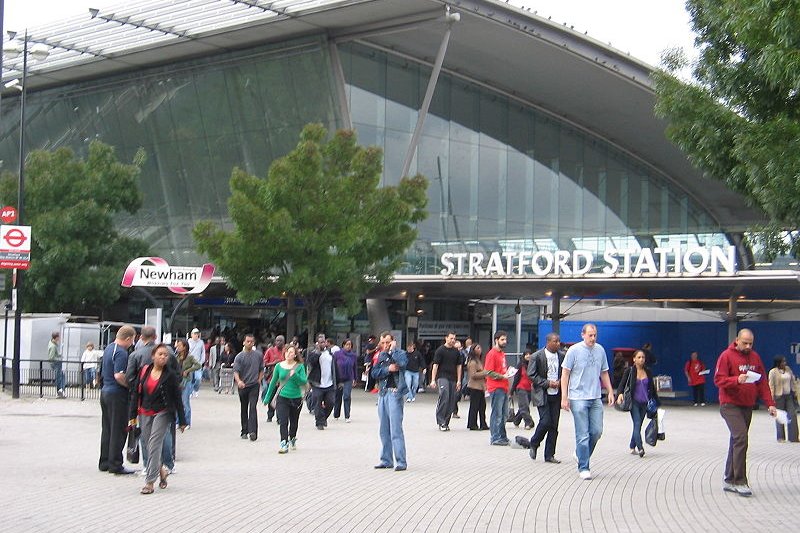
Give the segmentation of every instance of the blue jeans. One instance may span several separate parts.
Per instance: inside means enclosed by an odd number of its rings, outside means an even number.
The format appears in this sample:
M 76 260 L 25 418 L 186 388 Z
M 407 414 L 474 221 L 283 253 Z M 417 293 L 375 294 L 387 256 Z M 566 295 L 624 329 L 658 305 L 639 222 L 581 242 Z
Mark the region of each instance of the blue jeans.
M 405 379 L 406 384 L 409 390 L 407 394 L 407 400 L 413 400 L 416 396 L 419 385 L 419 375 L 420 375 L 418 371 L 410 371 L 406 370 L 404 373 Z
M 642 426 L 646 415 L 647 404 L 645 403 L 638 402 L 634 400 L 632 402 L 630 414 L 633 422 L 633 428 L 631 440 L 629 446 L 632 450 L 634 448 L 643 449 L 643 445 L 641 433 Z
M 193 393 L 194 392 L 199 392 L 200 386 L 202 379 L 203 370 L 201 369 L 194 371 Z
M 191 380 L 184 380 L 184 383 L 181 392 L 182 399 L 185 415 L 187 425 L 191 426 L 191 410 L 190 401 L 191 395 L 193 391 L 193 385 Z
M 603 430 L 603 409 L 602 400 L 598 398 L 589 400 L 569 400 L 570 405 L 570 409 L 573 415 L 576 443 L 576 454 L 578 458 L 578 471 L 586 471 L 590 470 L 590 458 L 601 435 Z
M 351 411 L 351 402 L 353 382 L 349 380 L 341 383 L 337 386 L 335 400 L 333 415 L 336 420 L 340 417 L 342 409 L 342 405 L 344 405 L 344 413 L 345 419 L 349 419 Z
M 84 368 L 84 385 L 93 388 L 96 374 L 96 368 Z
M 55 361 L 50 363 L 54 373 L 55 386 L 57 391 L 63 391 L 65 387 L 65 375 L 62 369 L 62 361 Z
M 407 467 L 405 443 L 403 429 L 404 394 L 390 391 L 380 391 L 378 399 L 378 414 L 380 425 L 379 429 L 381 444 L 380 464 L 385 465 L 395 465 L 403 468 Z
M 508 397 L 506 391 L 501 389 L 496 389 L 490 393 L 490 403 L 491 407 L 490 422 L 490 443 L 501 441 L 508 441 L 505 425 L 508 412 Z

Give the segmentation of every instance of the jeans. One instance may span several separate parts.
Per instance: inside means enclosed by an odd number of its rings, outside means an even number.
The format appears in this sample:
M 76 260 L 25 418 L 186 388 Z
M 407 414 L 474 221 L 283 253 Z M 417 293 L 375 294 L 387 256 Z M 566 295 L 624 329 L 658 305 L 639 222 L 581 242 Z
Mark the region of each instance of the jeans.
M 161 463 L 171 470 L 174 466 L 173 439 L 175 420 L 175 416 L 169 411 L 170 419 L 169 427 L 164 436 L 164 441 L 162 445 L 162 458 Z M 146 469 L 149 458 L 148 444 L 144 436 L 144 430 L 140 438 L 140 445 L 142 464 Z M 139 414 L 139 424 L 143 429 L 143 419 L 147 418 Z
M 96 368 L 84 368 L 84 385 L 87 387 L 94 387 L 94 383 L 96 374 Z
M 257 435 L 258 431 L 257 408 L 257 404 L 259 393 L 259 384 L 256 383 L 240 389 L 239 390 L 241 430 L 241 435 L 248 435 L 253 434 Z
M 417 371 L 410 371 L 406 370 L 404 376 L 405 374 L 405 381 L 408 388 L 407 399 L 410 400 L 414 400 L 418 390 L 419 386 L 419 379 L 420 373 Z
M 545 393 L 545 405 L 538 407 L 539 417 L 539 423 L 531 439 L 531 446 L 536 447 L 540 446 L 542 440 L 545 439 L 545 445 L 544 458 L 549 459 L 554 457 L 558 433 L 558 429 L 560 417 L 560 412 L 561 394 L 552 395 Z
M 340 383 L 336 390 L 335 402 L 333 414 L 334 418 L 337 419 L 341 416 L 342 404 L 344 404 L 344 413 L 345 419 L 349 419 L 351 410 L 352 381 L 348 381 Z
M 748 434 L 752 416 L 752 407 L 746 407 L 729 404 L 721 404 L 720 409 L 721 415 L 729 429 L 730 434 L 729 447 L 725 468 L 724 482 L 735 485 L 748 485 L 746 471 L 746 458 L 748 446 Z
M 574 423 L 576 442 L 576 454 L 578 458 L 578 471 L 590 471 L 590 458 L 602 434 L 603 428 L 603 409 L 602 400 L 600 398 L 587 400 L 569 400 Z
M 65 387 L 65 375 L 62 369 L 62 361 L 54 361 L 50 363 L 50 365 L 54 372 L 54 376 L 55 386 L 57 391 L 63 391 Z
M 202 379 L 202 369 L 195 371 L 193 375 L 193 384 L 192 388 L 193 392 L 199 392 L 200 386 Z
M 643 445 L 641 433 L 643 422 L 646 416 L 647 404 L 632 400 L 631 409 L 630 413 L 633 425 L 631 438 L 629 446 L 632 449 L 636 448 L 640 450 L 643 450 Z
M 455 381 L 445 378 L 437 378 L 437 383 L 439 395 L 436 410 L 436 421 L 438 426 L 448 426 L 452 415 L 456 398 Z
M 403 468 L 407 467 L 406 452 L 403 429 L 404 395 L 390 391 L 380 391 L 378 399 L 378 414 L 380 426 L 379 431 L 381 444 L 380 465 L 395 465 Z
M 191 426 L 191 407 L 190 402 L 191 394 L 193 391 L 193 386 L 191 380 L 184 380 L 183 386 L 181 392 L 182 399 L 185 415 L 186 422 L 188 426 Z
M 518 409 L 514 417 L 513 423 L 517 426 L 522 422 L 527 426 L 533 426 L 534 424 L 530 413 L 531 391 L 517 389 L 515 392 L 515 397 Z
M 490 443 L 508 441 L 505 425 L 508 411 L 508 396 L 506 391 L 501 389 L 496 389 L 490 393 L 491 414 L 490 415 Z

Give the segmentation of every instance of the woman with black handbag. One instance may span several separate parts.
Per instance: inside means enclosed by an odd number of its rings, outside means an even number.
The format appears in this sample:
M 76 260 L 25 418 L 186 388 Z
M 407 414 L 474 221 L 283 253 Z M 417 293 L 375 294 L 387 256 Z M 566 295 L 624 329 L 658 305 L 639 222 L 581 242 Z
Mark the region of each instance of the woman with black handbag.
M 135 426 L 137 414 L 141 423 L 141 437 L 143 445 L 147 446 L 148 460 L 144 487 L 140 490 L 141 494 L 153 494 L 155 480 L 160 477 L 159 487 L 163 489 L 167 487 L 167 478 L 169 471 L 162 463 L 162 448 L 165 435 L 177 415 L 180 431 L 183 432 L 187 425 L 182 402 L 179 377 L 167 364 L 170 356 L 168 347 L 162 343 L 153 348 L 152 364 L 143 366 L 139 374 L 136 386 L 132 387 L 131 396 L 130 423 Z
M 646 416 L 654 415 L 657 408 L 660 403 L 651 371 L 645 367 L 645 353 L 641 350 L 637 350 L 633 356 L 633 366 L 627 368 L 621 378 L 617 400 L 623 411 L 630 411 L 633 425 L 632 437 L 629 446 L 632 454 L 638 454 L 641 458 L 645 455 L 641 432 L 643 422 Z

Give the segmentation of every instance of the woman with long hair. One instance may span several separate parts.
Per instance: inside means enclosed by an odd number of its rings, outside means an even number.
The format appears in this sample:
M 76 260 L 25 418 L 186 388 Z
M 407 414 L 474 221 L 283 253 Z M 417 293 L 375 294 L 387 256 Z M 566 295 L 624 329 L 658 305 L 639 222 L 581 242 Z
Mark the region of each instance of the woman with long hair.
M 279 422 L 281 439 L 279 453 L 284 454 L 288 452 L 290 448 L 296 450 L 296 439 L 299 417 L 302 407 L 304 393 L 303 389 L 308 380 L 305 367 L 301 362 L 297 348 L 290 344 L 284 351 L 284 361 L 276 365 L 267 391 L 264 397 L 264 404 L 269 404 L 276 394 L 276 415 Z
M 165 436 L 177 415 L 180 432 L 187 426 L 182 402 L 179 377 L 168 364 L 170 354 L 167 345 L 162 343 L 154 347 L 152 354 L 152 364 L 142 367 L 135 386 L 131 389 L 130 414 L 130 425 L 135 425 L 138 415 L 141 426 L 141 440 L 148 452 L 148 460 L 146 468 L 145 486 L 140 490 L 141 494 L 153 494 L 155 479 L 160 478 L 159 487 L 164 490 L 167 486 L 168 468 L 162 464 L 162 449 Z
M 467 362 L 467 383 L 468 393 L 470 400 L 467 424 L 468 429 L 473 430 L 489 430 L 485 415 L 486 405 L 485 393 L 486 389 L 486 377 L 489 373 L 484 370 L 481 345 L 475 344 L 470 351 Z
M 798 442 L 798 432 L 796 410 L 797 410 L 795 377 L 784 356 L 779 355 L 774 358 L 774 364 L 768 375 L 768 380 L 770 389 L 777 408 L 787 412 L 788 425 L 781 424 L 776 421 L 777 438 L 778 442 L 784 442 L 788 439 L 791 442 Z
M 180 338 L 175 341 L 176 354 L 181 370 L 181 393 L 185 419 L 187 427 L 191 427 L 191 409 L 190 400 L 193 389 L 193 384 L 194 372 L 201 368 L 201 363 L 196 360 L 193 356 L 189 354 L 189 344 L 186 339 Z
M 648 404 L 651 399 L 655 401 L 656 405 L 660 404 L 651 370 L 645 366 L 646 357 L 643 350 L 635 350 L 633 357 L 633 365 L 627 368 L 623 374 L 619 384 L 617 402 L 625 410 L 630 410 L 633 426 L 632 436 L 629 446 L 631 453 L 643 457 L 645 453 L 643 446 L 641 431 L 643 422 L 647 414 Z

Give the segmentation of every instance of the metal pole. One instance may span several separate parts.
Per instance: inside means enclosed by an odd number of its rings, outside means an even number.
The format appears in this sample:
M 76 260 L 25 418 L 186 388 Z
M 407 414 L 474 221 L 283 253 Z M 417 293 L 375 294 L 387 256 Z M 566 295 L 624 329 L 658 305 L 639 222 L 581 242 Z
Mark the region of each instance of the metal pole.
M 25 161 L 24 157 L 26 92 L 26 85 L 28 50 L 28 34 L 26 29 L 24 37 L 23 52 L 22 84 L 20 106 L 19 168 L 17 212 L 18 212 L 17 224 L 24 225 L 24 171 Z M 20 353 L 21 331 L 22 296 L 24 271 L 15 269 L 16 275 L 15 285 L 12 290 L 16 296 L 15 300 L 14 319 L 15 324 L 12 369 L 12 398 L 16 399 L 20 398 Z
M 4 327 L 4 340 L 3 353 L 2 376 L 2 390 L 5 391 L 6 389 L 6 373 L 7 351 L 8 345 L 7 341 L 8 321 L 8 313 L 10 308 L 10 304 L 6 304 L 4 307 L 5 314 Z
M 438 79 L 444 59 L 452 29 L 452 24 L 460 19 L 460 15 L 457 13 L 450 14 L 449 9 L 446 16 L 447 24 L 447 29 L 440 45 L 422 104 L 419 111 L 418 118 L 408 149 L 403 165 L 400 178 L 406 177 L 409 173 L 411 164 L 419 142 L 423 127 Z

